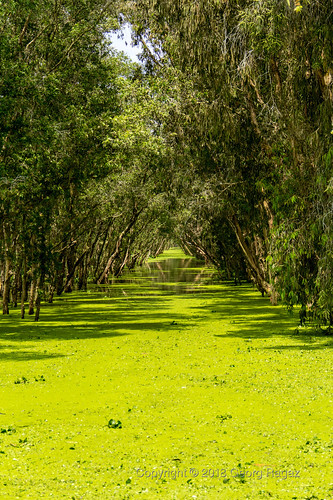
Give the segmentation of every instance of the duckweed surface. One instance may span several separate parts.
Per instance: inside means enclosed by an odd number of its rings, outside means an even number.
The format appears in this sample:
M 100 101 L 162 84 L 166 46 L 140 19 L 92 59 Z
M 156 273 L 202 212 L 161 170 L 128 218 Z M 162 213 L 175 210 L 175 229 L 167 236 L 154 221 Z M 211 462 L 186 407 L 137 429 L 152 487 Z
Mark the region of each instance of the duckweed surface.
M 273 307 L 249 285 L 220 284 L 210 269 L 174 250 L 104 287 L 93 287 L 87 292 L 66 295 L 43 307 L 40 323 L 19 319 L 19 310 L 0 320 L 0 498 L 65 499 L 265 499 L 327 499 L 333 497 L 332 470 L 332 338 L 294 333 L 298 320 L 280 307 Z

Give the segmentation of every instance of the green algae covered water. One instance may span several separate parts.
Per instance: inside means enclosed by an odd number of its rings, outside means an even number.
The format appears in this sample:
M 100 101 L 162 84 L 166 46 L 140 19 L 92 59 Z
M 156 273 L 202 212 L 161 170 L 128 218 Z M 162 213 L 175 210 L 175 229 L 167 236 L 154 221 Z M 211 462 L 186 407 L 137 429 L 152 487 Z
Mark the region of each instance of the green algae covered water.
M 248 499 L 269 498 L 284 499 L 329 498 L 332 492 L 331 450 L 333 445 L 331 433 L 332 397 L 332 342 L 331 338 L 296 335 L 297 318 L 290 316 L 280 307 L 273 307 L 248 284 L 237 286 L 219 282 L 213 270 L 174 249 L 125 275 L 106 286 L 92 286 L 88 292 L 64 295 L 52 305 L 43 305 L 41 322 L 36 324 L 29 318 L 21 322 L 18 310 L 0 320 L 0 498 L 149 499 Z
M 110 284 L 102 288 L 109 297 L 124 294 L 134 295 L 138 296 L 145 294 L 149 295 L 184 294 L 206 292 L 209 290 L 214 291 L 212 285 L 220 284 L 220 281 L 214 269 L 205 266 L 203 261 L 187 256 L 179 248 L 172 248 L 158 258 L 148 260 L 144 265 L 124 274 L 121 278 L 114 279 Z M 102 287 L 94 287 L 93 291 L 100 291 Z

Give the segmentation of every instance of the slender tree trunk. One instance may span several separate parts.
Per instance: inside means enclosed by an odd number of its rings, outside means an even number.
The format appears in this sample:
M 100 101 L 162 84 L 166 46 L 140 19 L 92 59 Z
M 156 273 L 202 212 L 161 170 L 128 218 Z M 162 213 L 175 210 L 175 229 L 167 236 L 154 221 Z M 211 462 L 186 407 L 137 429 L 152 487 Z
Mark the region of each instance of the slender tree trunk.
M 119 277 L 122 273 L 125 266 L 128 261 L 130 248 L 130 243 L 127 247 L 125 255 L 120 265 L 116 271 L 115 274 L 116 277 Z
M 43 292 L 44 282 L 45 279 L 44 274 L 42 274 L 39 279 L 37 284 L 36 291 L 36 311 L 34 320 L 35 320 L 36 323 L 39 319 L 40 315 L 41 304 L 41 300 Z
M 37 284 L 36 291 L 36 297 L 35 304 L 36 306 L 35 319 L 36 323 L 39 319 L 41 303 L 41 291 L 38 285 Z
M 86 291 L 87 289 L 87 280 L 88 266 L 87 264 L 89 257 L 88 255 L 85 255 L 80 264 L 78 274 L 78 289 Z
M 36 299 L 37 287 L 37 280 L 34 274 L 34 267 L 32 270 L 32 279 L 30 288 L 29 303 L 28 315 L 33 315 L 34 313 L 34 308 Z
M 21 318 L 24 319 L 25 313 L 25 304 L 26 296 L 27 276 L 27 266 L 26 257 L 24 254 L 23 261 L 23 274 L 22 278 L 21 295 Z
M 10 288 L 10 276 L 11 278 L 10 267 L 11 263 L 9 257 L 7 256 L 6 255 L 5 262 L 4 282 L 3 287 L 3 314 L 5 315 L 9 314 L 9 308 Z
M 14 308 L 17 308 L 18 291 L 19 287 L 19 270 L 17 267 L 14 274 L 13 282 L 12 293 L 12 304 Z
M 163 238 L 157 249 L 154 253 L 154 257 L 157 257 L 162 251 L 165 245 L 165 239 Z
M 67 294 L 68 293 L 72 292 L 74 285 L 75 261 L 76 257 L 76 248 L 77 244 L 73 237 L 75 229 L 73 221 L 74 217 L 74 209 L 76 197 L 76 187 L 73 181 L 72 177 L 73 173 L 73 168 L 70 172 L 69 191 L 69 197 L 68 214 L 70 225 L 70 246 L 67 250 L 66 257 L 67 273 L 64 290 Z
M 272 291 L 272 286 L 268 283 L 263 275 L 255 256 L 246 242 L 242 231 L 238 221 L 235 214 L 229 221 L 234 231 L 241 249 L 243 252 L 247 262 L 250 268 L 254 278 L 259 290 L 264 294 L 265 292 L 270 295 Z
M 8 223 L 3 223 L 3 231 L 5 251 L 4 268 L 3 292 L 3 314 L 5 315 L 9 314 L 9 308 L 10 290 L 11 268 L 11 261 L 9 253 L 9 239 L 10 237 Z
M 107 230 L 106 230 L 102 244 L 98 252 L 96 261 L 95 266 L 94 272 L 93 274 L 95 278 L 94 282 L 97 283 L 98 281 L 98 272 L 101 258 L 107 239 L 110 229 L 111 226 L 108 226 Z
M 76 243 L 72 242 L 72 243 L 70 247 L 67 252 L 67 256 L 66 260 L 67 264 L 67 273 L 66 280 L 64 288 L 65 293 L 71 293 L 73 289 L 74 285 L 74 276 L 76 268 L 75 262 L 76 248 Z
M 59 297 L 62 294 L 64 286 L 65 268 L 65 255 L 62 256 L 61 267 L 57 269 L 56 274 L 56 292 Z
M 61 290 L 61 294 L 64 289 L 66 293 L 70 293 L 72 290 L 72 281 L 75 274 L 75 272 L 77 268 L 81 263 L 87 253 L 87 249 L 71 266 L 71 271 L 67 273 L 66 281 Z
M 118 238 L 116 244 L 112 253 L 102 273 L 97 282 L 99 284 L 104 283 L 110 271 L 112 265 L 114 261 L 117 257 L 120 251 L 121 246 L 123 239 L 133 226 L 138 218 L 141 212 L 142 212 L 142 208 L 140 211 L 134 213 L 129 223 L 126 227 L 121 233 Z
M 54 286 L 52 284 L 49 286 L 48 297 L 48 303 L 52 304 L 53 303 L 53 299 L 55 290 Z

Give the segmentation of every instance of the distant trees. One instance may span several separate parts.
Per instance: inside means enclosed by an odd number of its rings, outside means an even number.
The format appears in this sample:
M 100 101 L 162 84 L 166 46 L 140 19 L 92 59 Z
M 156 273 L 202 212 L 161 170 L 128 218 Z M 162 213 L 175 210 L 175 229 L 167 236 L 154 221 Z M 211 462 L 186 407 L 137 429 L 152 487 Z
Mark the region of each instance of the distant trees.
M 0 219 L 1 229 L 0 246 L 1 292 L 4 315 L 9 313 L 10 304 L 16 307 L 20 299 L 22 319 L 27 311 L 39 318 L 41 299 L 52 301 L 54 294 L 71 291 L 75 285 L 84 290 L 89 278 L 98 283 L 106 282 L 110 273 L 118 275 L 126 264 L 133 264 L 161 245 L 162 238 L 156 233 L 158 225 L 155 220 L 161 189 L 155 181 L 155 171 L 163 160 L 163 144 L 154 128 L 152 112 L 141 71 L 112 53 L 106 32 L 117 26 L 117 3 L 97 0 L 82 2 L 71 1 L 22 3 L 13 0 L 0 7 L 0 107 L 1 119 L 0 142 Z
M 169 121 L 181 173 L 190 169 L 194 188 L 184 192 L 188 198 L 184 202 L 184 216 L 178 228 L 186 245 L 191 240 L 196 249 L 221 267 L 227 267 L 227 255 L 234 255 L 230 248 L 237 242 L 237 260 L 242 257 L 249 273 L 261 291 L 269 293 L 275 303 L 278 296 L 290 307 L 296 304 L 320 321 L 332 323 L 333 284 L 332 279 L 332 161 L 333 157 L 332 134 L 333 99 L 332 4 L 318 0 L 297 2 L 277 1 L 230 0 L 225 2 L 207 1 L 136 0 L 129 14 L 136 29 L 137 37 L 149 40 L 145 48 L 146 67 L 156 74 L 173 71 L 179 86 L 177 105 Z

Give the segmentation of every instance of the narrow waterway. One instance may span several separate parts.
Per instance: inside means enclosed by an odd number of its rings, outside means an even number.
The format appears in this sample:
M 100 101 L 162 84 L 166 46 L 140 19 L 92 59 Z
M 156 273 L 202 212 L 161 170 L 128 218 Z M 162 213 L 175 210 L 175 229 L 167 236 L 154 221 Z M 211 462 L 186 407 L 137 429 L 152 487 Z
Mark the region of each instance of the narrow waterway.
M 213 270 L 173 249 L 157 259 L 126 273 L 106 286 L 91 286 L 88 291 L 64 294 L 52 304 L 43 304 L 40 323 L 35 323 L 31 317 L 22 322 L 16 310 L 0 322 L 0 380 L 1 456 L 0 473 L 3 477 L 3 498 L 16 498 L 20 484 L 20 498 L 75 498 L 110 499 L 155 498 L 255 499 L 269 497 L 259 492 L 269 491 L 272 498 L 290 498 L 280 495 L 281 486 L 291 488 L 296 498 L 327 497 L 326 491 L 310 490 L 304 494 L 301 479 L 275 477 L 264 470 L 301 471 L 307 483 L 328 484 L 331 472 L 329 458 L 331 447 L 331 341 L 326 338 L 307 338 L 294 334 L 295 322 L 281 307 L 274 307 L 249 284 L 236 285 L 219 281 Z M 308 461 L 319 448 L 322 468 L 315 469 Z
M 177 249 L 170 249 L 161 260 L 155 259 L 147 262 L 141 266 L 126 272 L 119 278 L 113 279 L 110 284 L 102 288 L 109 296 L 120 295 L 125 292 L 131 295 L 139 295 L 151 293 L 165 295 L 169 294 L 174 295 L 178 295 L 192 293 L 201 293 L 209 291 L 209 286 L 219 284 L 220 280 L 215 270 L 205 265 L 204 261 L 191 257 L 183 255 L 181 251 Z M 94 287 L 95 292 L 102 289 L 99 287 Z

